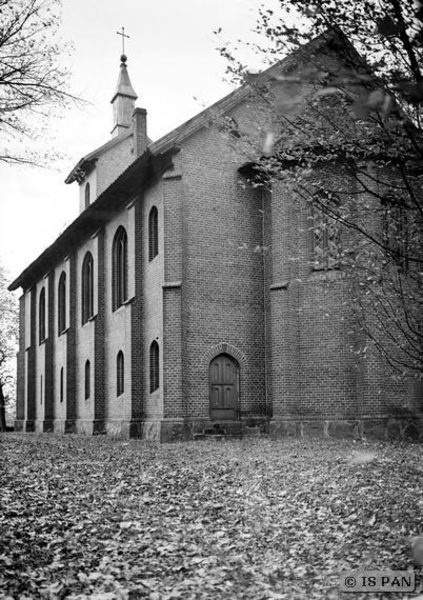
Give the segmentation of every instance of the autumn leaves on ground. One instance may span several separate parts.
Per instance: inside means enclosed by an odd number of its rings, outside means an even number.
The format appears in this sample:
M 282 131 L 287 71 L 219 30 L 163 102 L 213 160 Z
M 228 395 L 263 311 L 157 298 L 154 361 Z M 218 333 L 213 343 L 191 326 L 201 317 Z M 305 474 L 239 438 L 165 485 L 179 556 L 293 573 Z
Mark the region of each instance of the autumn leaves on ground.
M 161 445 L 99 437 L 3 434 L 0 438 L 1 469 L 0 558 L 0 599 L 148 599 L 155 600 L 174 599 L 332 599 L 352 596 L 339 591 L 339 572 L 346 569 L 414 569 L 418 583 L 416 591 L 406 598 L 420 597 L 423 579 L 422 568 L 412 561 L 409 538 L 423 534 L 423 447 L 417 444 L 357 443 L 342 441 L 274 441 L 263 439 L 224 441 L 213 440 Z M 354 594 L 354 600 L 372 598 L 371 594 Z M 404 598 L 404 594 L 394 593 L 385 597 Z

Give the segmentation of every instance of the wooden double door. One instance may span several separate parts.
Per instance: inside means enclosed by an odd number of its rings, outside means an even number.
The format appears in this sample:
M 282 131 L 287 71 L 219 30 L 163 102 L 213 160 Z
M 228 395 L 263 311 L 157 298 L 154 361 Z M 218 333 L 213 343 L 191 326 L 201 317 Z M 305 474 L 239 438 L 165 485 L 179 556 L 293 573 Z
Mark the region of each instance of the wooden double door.
M 239 374 L 239 367 L 237 362 L 232 358 L 225 354 L 221 354 L 211 361 L 209 369 L 210 393 L 210 418 L 213 420 L 232 420 L 237 418 L 238 414 Z

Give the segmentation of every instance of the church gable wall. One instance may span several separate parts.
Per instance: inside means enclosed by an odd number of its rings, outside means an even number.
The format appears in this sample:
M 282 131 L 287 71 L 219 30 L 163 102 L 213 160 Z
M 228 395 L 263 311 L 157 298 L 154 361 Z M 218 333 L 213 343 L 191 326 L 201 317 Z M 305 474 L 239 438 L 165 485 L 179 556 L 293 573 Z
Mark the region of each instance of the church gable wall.
M 347 288 L 339 273 L 330 272 L 326 274 L 310 273 L 305 281 L 299 285 L 299 308 L 300 314 L 299 353 L 301 362 L 300 377 L 300 398 L 298 403 L 289 409 L 289 413 L 316 418 L 322 418 L 326 416 L 345 418 L 354 418 L 358 413 L 359 399 L 357 393 L 354 347 L 354 337 L 348 334 L 352 324 L 348 308 L 349 296 Z
M 325 381 L 340 380 L 334 388 L 338 390 L 326 407 L 327 413 L 334 416 L 338 414 L 351 418 L 355 417 L 372 418 L 391 414 L 392 407 L 401 404 L 406 395 L 404 387 L 375 349 L 371 347 L 365 334 L 359 332 L 354 316 L 353 308 L 358 291 L 347 278 L 342 277 L 345 268 L 322 271 L 315 270 L 308 260 L 303 262 L 304 279 L 303 294 L 300 301 L 304 315 L 303 323 L 304 339 L 308 332 L 315 332 L 308 347 L 303 343 L 303 357 L 312 367 L 320 362 L 319 372 L 326 374 Z M 377 237 L 382 227 L 379 201 L 368 194 L 362 194 L 359 200 L 357 194 L 349 197 L 348 190 L 356 190 L 356 181 L 340 173 L 337 167 L 324 169 L 323 173 L 332 188 L 338 190 L 341 203 L 359 205 L 361 222 L 366 229 L 374 230 Z M 340 228 L 340 248 L 347 252 L 361 240 L 351 228 Z M 304 398 L 316 396 L 316 368 L 312 368 L 304 383 Z M 327 346 L 331 351 L 328 355 L 321 349 Z M 359 351 L 368 345 L 368 351 L 364 354 Z
M 272 277 L 270 285 L 266 292 L 269 296 L 272 346 L 272 363 L 271 367 L 274 416 L 278 418 L 299 419 L 323 419 L 328 417 L 349 418 L 357 414 L 358 407 L 357 386 L 353 341 L 348 333 L 352 326 L 352 317 L 348 309 L 349 290 L 340 270 L 313 271 L 310 241 L 311 230 L 307 211 L 302 202 L 293 192 L 287 182 L 274 182 L 270 203 L 266 208 L 271 211 L 271 241 L 267 260 L 271 263 Z
M 354 295 L 342 268 L 316 269 L 312 256 L 311 229 L 308 210 L 290 189 L 288 184 L 283 181 L 273 184 L 273 193 L 267 209 L 271 214 L 272 229 L 270 251 L 266 256 L 271 265 L 272 279 L 269 289 L 269 298 L 272 333 L 272 392 L 275 417 L 289 419 L 353 419 L 386 415 L 390 403 L 398 403 L 398 399 L 404 397 L 404 388 L 392 380 L 392 375 L 374 351 L 369 351 L 366 358 L 358 357 L 357 351 L 365 342 L 357 335 L 352 308 Z M 341 230 L 341 245 L 350 248 L 352 231 Z M 335 171 L 326 173 L 326 177 L 334 177 L 334 185 L 354 185 L 341 177 L 337 183 Z

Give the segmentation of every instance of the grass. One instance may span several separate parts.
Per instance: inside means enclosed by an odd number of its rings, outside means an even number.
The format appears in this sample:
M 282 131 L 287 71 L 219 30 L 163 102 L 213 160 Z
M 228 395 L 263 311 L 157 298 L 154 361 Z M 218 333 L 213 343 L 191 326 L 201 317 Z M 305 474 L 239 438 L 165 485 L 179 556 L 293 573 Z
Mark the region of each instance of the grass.
M 163 445 L 98 437 L 9 434 L 0 435 L 1 482 L 0 551 L 0 599 L 103 600 L 147 598 L 151 600 L 242 598 L 258 600 L 337 599 L 405 598 L 405 593 L 348 595 L 339 591 L 339 575 L 342 570 L 414 570 L 418 581 L 417 590 L 406 598 L 418 597 L 423 581 L 422 569 L 412 562 L 408 538 L 423 534 L 423 446 L 417 445 L 320 440 L 314 441 L 251 439 L 240 441 L 203 441 Z

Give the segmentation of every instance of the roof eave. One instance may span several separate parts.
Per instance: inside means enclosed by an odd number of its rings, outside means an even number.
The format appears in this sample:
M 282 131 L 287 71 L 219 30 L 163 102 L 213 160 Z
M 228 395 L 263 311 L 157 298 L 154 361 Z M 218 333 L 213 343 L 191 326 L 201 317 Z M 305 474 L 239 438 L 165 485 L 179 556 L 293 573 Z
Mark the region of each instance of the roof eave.
M 86 176 L 92 171 L 98 158 L 94 158 L 87 160 L 83 157 L 72 170 L 64 182 L 67 184 L 74 183 L 72 182 L 76 181 L 80 184 Z
M 153 154 L 149 149 L 137 159 L 82 213 L 74 220 L 56 240 L 11 283 L 8 288 L 11 292 L 21 287 L 26 290 L 32 287 L 36 282 L 47 274 L 55 265 L 77 249 L 82 243 L 109 222 L 113 215 L 123 208 L 139 190 L 148 187 L 152 182 L 157 180 L 172 164 L 172 157 L 179 151 L 179 147 L 173 145 L 161 153 Z
M 81 158 L 69 174 L 65 180 L 65 184 L 69 184 L 78 180 L 78 174 L 81 169 L 85 176 L 89 173 L 94 164 L 103 153 L 133 135 L 132 128 L 129 131 L 115 137 L 85 156 Z M 87 169 L 85 172 L 85 166 Z

